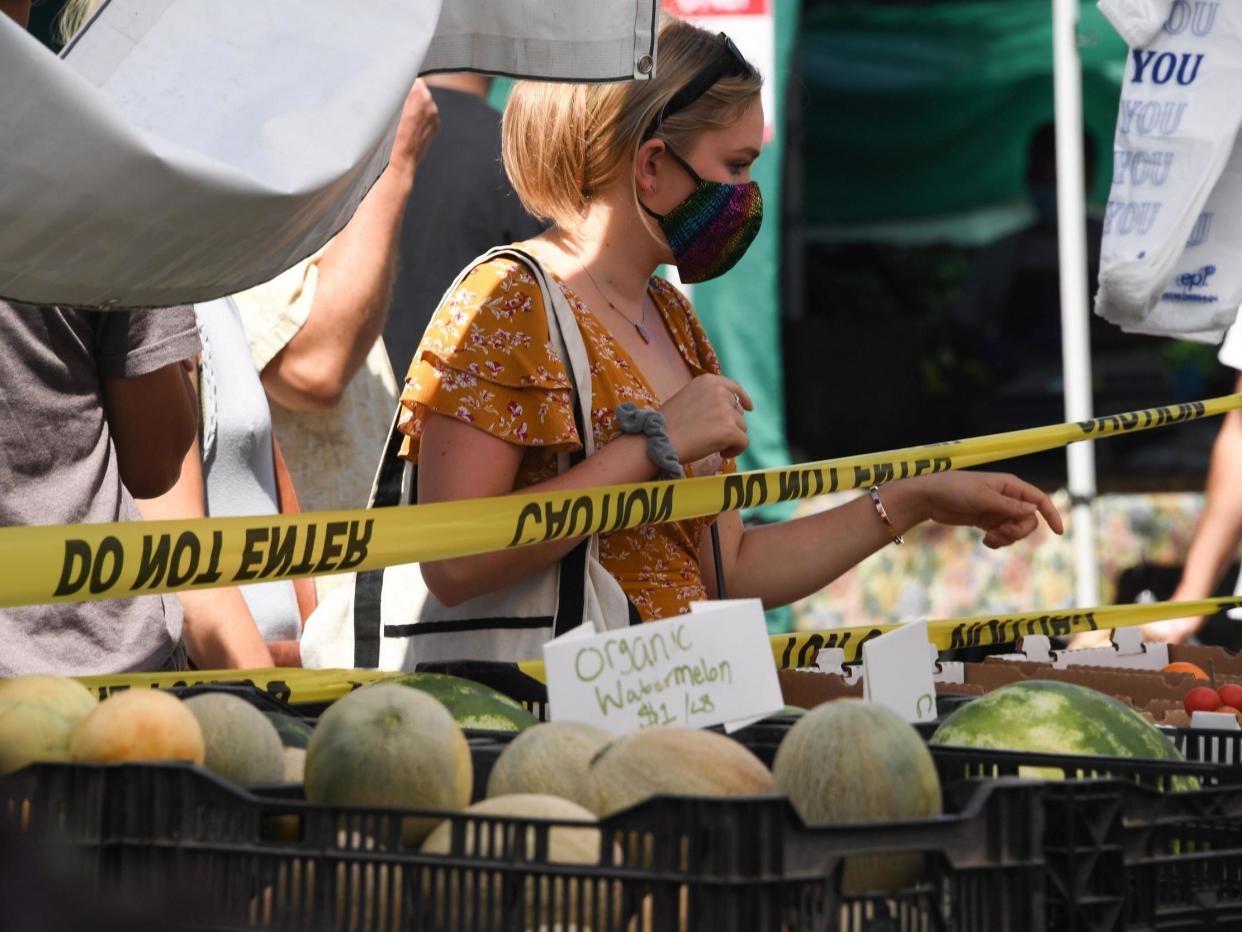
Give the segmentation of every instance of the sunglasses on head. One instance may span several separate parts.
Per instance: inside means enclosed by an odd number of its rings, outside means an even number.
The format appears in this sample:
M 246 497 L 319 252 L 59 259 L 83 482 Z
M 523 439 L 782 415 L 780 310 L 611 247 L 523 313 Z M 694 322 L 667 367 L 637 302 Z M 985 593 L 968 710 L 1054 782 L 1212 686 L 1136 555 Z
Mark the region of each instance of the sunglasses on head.
M 693 104 L 720 80 L 726 77 L 747 78 L 754 74 L 754 68 L 746 60 L 731 39 L 721 32 L 718 37 L 722 42 L 716 46 L 716 53 L 704 68 L 692 79 L 672 96 L 652 121 L 644 135 L 643 140 L 653 137 L 667 118 Z

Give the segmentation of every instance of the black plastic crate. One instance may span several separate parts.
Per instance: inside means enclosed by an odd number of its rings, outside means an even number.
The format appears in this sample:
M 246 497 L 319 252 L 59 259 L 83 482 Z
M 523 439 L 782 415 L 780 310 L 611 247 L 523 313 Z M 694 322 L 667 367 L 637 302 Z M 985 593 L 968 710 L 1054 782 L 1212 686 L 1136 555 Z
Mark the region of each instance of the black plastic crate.
M 83 896 L 107 887 L 157 889 L 190 879 L 208 906 L 185 918 L 191 927 L 202 929 L 331 929 L 352 932 L 405 929 L 518 930 L 556 927 L 604 930 L 830 930 L 881 932 L 1043 930 L 1042 784 L 1014 779 L 966 784 L 948 800 L 951 813 L 941 818 L 898 823 L 806 829 L 786 801 L 777 797 L 735 799 L 660 797 L 601 822 L 600 865 L 586 866 L 547 862 L 548 831 L 574 823 L 450 815 L 459 841 L 473 831 L 497 842 L 492 858 L 430 857 L 402 845 L 402 820 L 412 814 L 380 809 L 335 809 L 245 792 L 189 764 L 95 765 L 42 764 L 0 780 L 0 820 L 43 840 L 84 870 Z M 846 897 L 836 892 L 843 855 L 924 851 L 927 865 L 922 885 L 898 892 Z
M 943 784 L 951 787 L 956 781 L 1005 776 L 1046 777 L 1044 854 L 1048 869 L 1048 916 L 1050 929 L 1087 930 L 1242 929 L 1242 767 L 1237 766 L 1238 734 L 1184 730 L 1172 732 L 1173 743 L 1207 760 L 1181 762 L 1043 754 L 933 746 L 931 750 Z
M 1187 760 L 1209 762 L 1234 767 L 1242 767 L 1242 731 L 1229 731 L 1210 729 L 1181 728 L 1168 730 L 1171 739 L 1175 745 L 1185 756 Z
M 1128 895 L 1123 926 L 1128 929 L 1160 930 L 1242 929 L 1242 789 L 1236 785 L 1211 787 L 1194 793 L 1162 793 L 1128 783 L 1121 787 L 1121 829 L 1117 837 L 1124 851 Z
M 1063 776 L 1048 783 L 1043 848 L 1048 869 L 1048 928 L 1078 930 L 1242 928 L 1242 732 L 1195 729 L 1165 729 L 1170 741 L 1186 755 L 1187 763 L 931 747 L 943 785 L 948 789 L 963 780 L 1009 776 L 1043 780 L 1058 770 Z M 781 741 L 797 718 L 776 715 L 732 735 L 770 766 Z M 504 738 L 483 748 L 479 760 L 489 770 L 506 743 Z M 1202 789 L 1194 792 L 1164 792 L 1181 779 L 1194 778 Z M 933 733 L 938 722 L 917 726 L 926 739 Z

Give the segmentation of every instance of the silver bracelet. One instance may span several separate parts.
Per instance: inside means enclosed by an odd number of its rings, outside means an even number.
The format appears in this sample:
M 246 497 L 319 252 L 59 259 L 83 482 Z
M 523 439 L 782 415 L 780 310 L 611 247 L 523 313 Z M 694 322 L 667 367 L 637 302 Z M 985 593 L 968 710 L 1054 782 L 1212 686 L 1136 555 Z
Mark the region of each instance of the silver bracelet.
M 873 484 L 869 489 L 869 494 L 874 507 L 891 540 L 895 544 L 899 545 L 904 542 L 902 536 L 897 531 L 890 519 L 880 497 L 878 487 Z

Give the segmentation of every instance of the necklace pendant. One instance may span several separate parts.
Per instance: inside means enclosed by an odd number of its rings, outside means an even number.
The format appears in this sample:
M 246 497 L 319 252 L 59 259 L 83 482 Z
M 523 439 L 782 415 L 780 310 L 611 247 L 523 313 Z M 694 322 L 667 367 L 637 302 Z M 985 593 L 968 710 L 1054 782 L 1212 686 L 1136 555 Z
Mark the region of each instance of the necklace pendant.
M 650 339 L 642 323 L 634 323 L 634 327 L 636 331 L 645 344 L 650 344 Z

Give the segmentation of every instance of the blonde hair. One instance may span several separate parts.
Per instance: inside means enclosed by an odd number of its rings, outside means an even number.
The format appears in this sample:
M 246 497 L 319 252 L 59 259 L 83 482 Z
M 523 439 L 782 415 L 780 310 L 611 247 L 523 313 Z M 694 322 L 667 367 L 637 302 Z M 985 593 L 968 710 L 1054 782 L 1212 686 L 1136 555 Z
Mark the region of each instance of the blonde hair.
M 505 170 L 524 207 L 533 215 L 571 229 L 583 218 L 592 198 L 628 175 L 637 200 L 637 188 L 630 168 L 647 129 L 671 98 L 721 51 L 718 36 L 667 15 L 661 21 L 658 40 L 658 68 L 654 78 L 610 84 L 558 84 L 524 81 L 516 83 L 502 117 L 502 145 Z M 676 148 L 683 148 L 697 132 L 729 126 L 758 99 L 763 80 L 756 71 L 747 77 L 725 76 L 692 104 L 668 117 L 656 134 Z
M 57 23 L 59 36 L 63 42 L 69 42 L 101 4 L 102 0 L 69 0 L 60 13 Z

